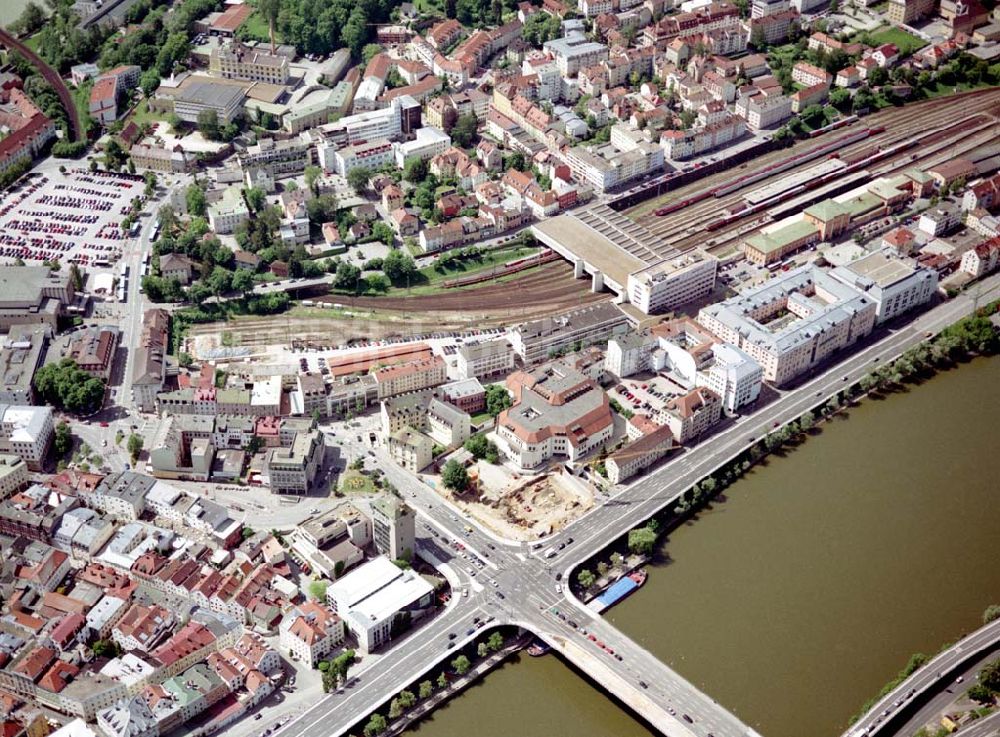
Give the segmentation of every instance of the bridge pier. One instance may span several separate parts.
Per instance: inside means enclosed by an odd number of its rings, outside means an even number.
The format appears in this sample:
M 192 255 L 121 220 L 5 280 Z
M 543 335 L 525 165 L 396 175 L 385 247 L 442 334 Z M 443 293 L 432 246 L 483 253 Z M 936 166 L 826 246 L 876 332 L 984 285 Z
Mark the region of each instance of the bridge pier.
M 598 293 L 604 290 L 604 277 L 602 272 L 595 270 L 592 279 L 591 290 L 596 293 Z
M 578 259 L 573 261 L 574 271 L 574 278 L 579 279 L 583 278 L 585 275 L 585 265 L 583 260 Z

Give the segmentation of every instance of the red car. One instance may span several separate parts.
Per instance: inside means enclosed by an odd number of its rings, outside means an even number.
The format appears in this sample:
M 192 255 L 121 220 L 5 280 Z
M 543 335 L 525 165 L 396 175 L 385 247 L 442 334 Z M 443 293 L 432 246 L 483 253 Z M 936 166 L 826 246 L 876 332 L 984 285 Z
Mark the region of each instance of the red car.
M 109 423 L 105 422 L 101 422 L 100 425 L 100 427 L 105 428 L 109 427 Z

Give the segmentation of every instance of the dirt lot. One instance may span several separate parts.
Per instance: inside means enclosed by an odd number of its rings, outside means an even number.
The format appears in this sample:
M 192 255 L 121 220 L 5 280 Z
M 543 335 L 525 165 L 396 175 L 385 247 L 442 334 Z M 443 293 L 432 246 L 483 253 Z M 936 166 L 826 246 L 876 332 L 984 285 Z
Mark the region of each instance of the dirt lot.
M 556 472 L 529 478 L 519 478 L 508 473 L 506 477 L 507 483 L 497 484 L 495 466 L 482 475 L 484 483 L 478 494 L 467 494 L 454 500 L 466 512 L 494 531 L 512 539 L 533 540 L 561 529 L 593 507 L 595 494 L 585 481 Z M 480 462 L 481 469 L 485 462 Z

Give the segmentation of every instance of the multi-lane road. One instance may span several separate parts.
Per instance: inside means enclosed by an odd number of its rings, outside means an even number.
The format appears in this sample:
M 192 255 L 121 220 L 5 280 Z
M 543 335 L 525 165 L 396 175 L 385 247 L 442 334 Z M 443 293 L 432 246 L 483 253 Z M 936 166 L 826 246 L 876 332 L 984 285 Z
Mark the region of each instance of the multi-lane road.
M 452 608 L 389 650 L 373 674 L 359 674 L 357 684 L 344 693 L 327 697 L 286 728 L 289 736 L 332 737 L 339 735 L 451 654 L 446 634 L 454 631 L 461 638 L 475 616 L 494 616 L 497 624 L 517 624 L 538 634 L 658 728 L 671 734 L 728 737 L 757 733 L 598 616 L 586 609 L 557 579 L 567 580 L 573 568 L 676 500 L 696 482 L 736 456 L 776 427 L 819 405 L 872 370 L 973 311 L 977 303 L 998 297 L 1000 276 L 994 276 L 975 291 L 942 304 L 895 329 L 795 389 L 782 393 L 779 398 L 616 494 L 599 507 L 542 542 L 557 551 L 550 559 L 543 558 L 535 545 L 504 540 L 477 525 L 468 533 L 463 515 L 420 480 L 378 455 L 387 478 L 419 513 L 424 538 L 420 546 L 432 545 L 447 552 L 456 540 L 487 563 L 485 568 L 473 576 L 474 565 L 453 556 L 454 566 L 468 582 L 469 596 L 456 595 Z M 622 657 L 621 661 L 589 639 L 591 633 Z M 557 608 L 578 626 L 574 626 L 553 614 Z

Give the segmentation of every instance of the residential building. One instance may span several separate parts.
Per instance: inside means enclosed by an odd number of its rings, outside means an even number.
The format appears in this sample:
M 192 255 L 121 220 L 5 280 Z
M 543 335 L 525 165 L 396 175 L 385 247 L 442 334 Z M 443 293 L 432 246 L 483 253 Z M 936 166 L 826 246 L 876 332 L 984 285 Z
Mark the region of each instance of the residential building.
M 197 163 L 196 156 L 186 151 L 178 144 L 171 148 L 160 146 L 137 143 L 130 148 L 129 154 L 137 169 L 145 169 L 168 173 L 182 173 L 191 171 Z
M 659 414 L 671 432 L 676 442 L 681 445 L 697 439 L 719 422 L 722 410 L 722 401 L 720 396 L 709 388 L 696 388 L 685 394 L 670 399 Z
M 607 395 L 596 382 L 582 374 L 565 361 L 557 360 L 529 372 L 518 371 L 507 378 L 506 385 L 514 398 L 514 404 L 498 416 L 497 433 L 502 453 L 522 469 L 533 469 L 555 456 L 565 457 L 569 462 L 576 462 L 611 439 L 614 424 Z
M 241 169 L 245 172 L 252 170 L 262 169 L 273 177 L 278 177 L 301 173 L 310 162 L 310 140 L 302 135 L 283 140 L 268 138 L 259 139 L 257 143 L 248 147 L 238 155 L 238 159 Z
M 279 627 L 279 646 L 282 652 L 286 652 L 309 668 L 315 668 L 320 660 L 326 659 L 338 647 L 344 642 L 345 630 L 343 621 L 333 610 L 324 604 L 313 601 L 306 601 L 295 606 L 285 614 Z
M 390 434 L 387 439 L 387 448 L 391 458 L 400 466 L 413 473 L 417 473 L 430 464 L 433 459 L 433 451 L 434 441 L 428 436 L 420 431 L 405 427 Z
M 333 609 L 343 620 L 346 627 L 357 640 L 360 650 L 368 654 L 388 644 L 401 624 L 417 620 L 433 610 L 434 591 L 430 584 L 412 569 L 402 570 L 387 557 L 379 556 L 331 584 L 327 590 L 327 598 Z
M 372 525 L 374 542 L 378 552 L 394 560 L 401 559 L 410 559 L 415 552 L 415 513 L 402 501 L 391 495 L 386 495 L 372 503 Z
M 28 467 L 24 460 L 19 456 L 11 454 L 0 454 L 0 503 L 28 485 L 30 481 Z
M 995 237 L 970 249 L 963 254 L 960 264 L 960 269 L 974 278 L 978 278 L 995 270 L 1000 262 L 1000 238 Z
M 726 300 L 705 307 L 699 312 L 698 321 L 721 339 L 741 349 L 763 367 L 765 380 L 781 386 L 817 365 L 839 349 L 848 347 L 871 332 L 876 320 L 876 306 L 873 300 L 816 267 L 809 265 L 781 273 L 767 282 Z
M 324 169 L 331 170 L 342 176 L 346 176 L 352 170 L 359 167 L 363 167 L 374 171 L 389 163 L 394 163 L 394 147 L 390 141 L 382 139 L 362 142 L 347 145 L 332 151 L 332 157 L 328 148 L 320 147 L 319 152 L 321 164 Z
M 161 309 L 154 309 L 144 312 L 142 330 L 133 363 L 132 390 L 133 400 L 141 412 L 155 412 L 156 395 L 163 389 L 166 377 L 167 354 L 169 349 L 169 313 Z
M 117 118 L 117 107 L 118 85 L 117 79 L 113 77 L 102 77 L 95 81 L 90 91 L 89 108 L 89 115 L 104 126 L 114 122 Z
M 239 225 L 249 220 L 249 209 L 243 197 L 241 188 L 237 186 L 231 186 L 223 190 L 222 196 L 218 201 L 209 205 L 207 209 L 209 223 L 213 231 L 218 234 L 228 234 L 234 232 Z
M 560 73 L 564 77 L 575 77 L 580 70 L 593 65 L 608 58 L 608 47 L 603 44 L 591 41 L 582 33 L 574 32 L 562 38 L 546 41 L 543 45 L 544 50 L 554 56 Z
M 792 80 L 806 87 L 810 87 L 823 84 L 829 86 L 832 81 L 831 75 L 823 69 L 804 61 L 799 61 L 793 66 L 792 75 Z
M 621 449 L 611 454 L 605 462 L 609 482 L 618 484 L 623 482 L 648 468 L 664 457 L 675 445 L 673 430 L 668 426 L 664 425 L 627 444 Z
M 745 352 L 731 344 L 713 344 L 711 348 L 714 359 L 713 363 L 704 373 L 699 375 L 699 382 L 711 390 L 721 398 L 723 408 L 733 414 L 742 407 L 755 402 L 759 397 L 763 380 L 763 368 Z
M 137 603 L 132 605 L 122 618 L 112 629 L 112 639 L 124 651 L 138 651 L 144 653 L 150 653 L 173 632 L 176 621 L 171 611 L 156 604 L 145 606 Z
M 754 87 L 746 94 L 741 91 L 736 104 L 736 114 L 745 119 L 750 128 L 757 130 L 774 128 L 792 115 L 792 102 L 790 98 L 781 93 L 781 88 L 764 90 Z
M 375 380 L 378 390 L 378 398 L 381 399 L 403 393 L 417 391 L 444 383 L 447 379 L 446 364 L 442 358 L 438 356 L 401 363 L 377 369 L 374 373 Z

